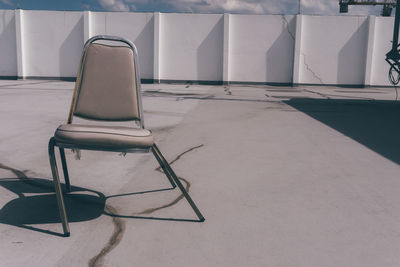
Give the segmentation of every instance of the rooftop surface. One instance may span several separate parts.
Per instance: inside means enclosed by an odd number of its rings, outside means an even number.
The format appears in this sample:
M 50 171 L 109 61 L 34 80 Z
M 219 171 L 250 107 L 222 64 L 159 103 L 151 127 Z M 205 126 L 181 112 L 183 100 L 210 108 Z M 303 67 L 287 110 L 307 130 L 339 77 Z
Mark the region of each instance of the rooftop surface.
M 70 82 L 36 80 L 14 81 L 1 80 L 0 85 L 0 213 L 0 257 L 2 266 L 294 266 L 398 266 L 400 259 L 400 150 L 400 106 L 395 89 L 389 88 L 290 87 L 248 86 L 205 86 L 186 84 L 143 84 L 143 102 L 146 127 L 152 130 L 160 149 L 184 184 L 206 219 L 203 223 L 190 221 L 197 218 L 185 199 L 181 199 L 179 190 L 159 190 L 169 188 L 168 180 L 158 171 L 156 161 L 151 154 L 129 154 L 125 156 L 113 153 L 82 151 L 81 160 L 75 160 L 72 151 L 66 151 L 73 191 L 66 199 L 71 231 L 71 237 L 61 237 L 62 230 L 53 189 L 47 150 L 48 141 L 58 126 L 66 122 L 74 85 Z M 109 214 L 124 215 L 117 218 Z

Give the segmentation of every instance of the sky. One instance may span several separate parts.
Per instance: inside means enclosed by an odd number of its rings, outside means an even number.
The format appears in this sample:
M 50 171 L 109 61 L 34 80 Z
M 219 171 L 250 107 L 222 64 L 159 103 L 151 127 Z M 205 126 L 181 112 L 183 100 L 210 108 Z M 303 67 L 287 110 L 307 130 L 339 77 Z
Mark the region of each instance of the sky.
M 295 14 L 332 15 L 340 15 L 338 0 L 0 0 L 0 9 L 14 9 L 19 8 L 27 10 L 55 10 L 80 11 L 84 10 L 97 11 L 113 11 L 136 12 L 165 12 L 188 13 L 217 13 L 262 14 Z M 349 6 L 349 12 L 345 15 L 379 15 L 381 11 L 381 6 L 370 7 L 362 6 Z M 394 10 L 391 15 L 394 16 Z

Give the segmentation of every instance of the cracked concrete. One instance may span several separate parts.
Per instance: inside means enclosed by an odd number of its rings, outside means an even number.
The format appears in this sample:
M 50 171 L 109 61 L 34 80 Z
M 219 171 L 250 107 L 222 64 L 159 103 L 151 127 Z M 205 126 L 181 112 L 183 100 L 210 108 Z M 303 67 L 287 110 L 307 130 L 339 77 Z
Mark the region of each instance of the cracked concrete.
M 295 38 L 294 34 L 290 31 L 289 26 L 289 22 L 287 20 L 285 15 L 281 15 L 282 21 L 283 19 L 284 26 L 291 37 L 291 38 L 294 42 Z
M 113 249 L 119 244 L 123 236 L 123 234 L 125 230 L 125 223 L 122 219 L 117 217 L 113 217 L 112 219 L 114 226 L 114 230 L 108 242 L 104 248 L 100 251 L 101 252 L 89 260 L 88 266 L 92 267 L 96 267 L 104 265 L 103 264 L 104 257 Z M 118 213 L 116 209 L 109 205 L 105 205 L 105 211 L 110 213 L 114 213 L 114 214 Z
M 320 77 L 314 72 L 306 61 L 306 55 L 303 53 L 301 53 L 301 56 L 303 56 L 303 63 L 306 68 L 306 70 L 310 72 L 313 76 L 315 78 L 319 81 L 321 85 L 324 85 L 324 83 Z
M 224 89 L 224 93 L 225 91 L 226 95 L 232 95 L 232 91 L 231 91 L 229 86 L 225 86 Z
M 76 189 L 67 200 L 75 212 L 68 211 L 71 217 L 71 237 L 60 237 L 61 230 L 56 203 L 53 194 L 47 151 L 47 142 L 57 126 L 65 122 L 72 94 L 73 83 L 53 81 L 0 81 L 0 119 L 3 123 L 0 140 L 0 219 L 7 211 L 7 219 L 0 223 L 1 265 L 8 266 L 106 266 L 275 266 L 396 266 L 400 259 L 397 249 L 400 245 L 398 221 L 399 215 L 399 166 L 397 114 L 399 109 L 394 88 L 363 88 L 313 87 L 229 86 L 232 95 L 228 95 L 223 86 L 210 86 L 165 84 L 143 85 L 146 126 L 153 131 L 160 149 L 177 174 L 189 181 L 190 194 L 206 218 L 204 223 L 190 222 L 195 215 L 186 201 L 176 201 L 181 195 L 179 190 L 168 190 L 170 183 L 157 168 L 157 163 L 151 154 L 127 154 L 124 158 L 112 153 L 84 151 L 83 160 L 75 161 L 71 152 L 66 150 L 71 182 Z M 130 216 L 112 217 L 104 215 L 104 206 L 107 212 Z M 16 222 L 28 218 L 27 227 L 19 227 Z M 137 213 L 153 216 L 147 218 Z M 159 208 L 171 203 L 167 208 Z

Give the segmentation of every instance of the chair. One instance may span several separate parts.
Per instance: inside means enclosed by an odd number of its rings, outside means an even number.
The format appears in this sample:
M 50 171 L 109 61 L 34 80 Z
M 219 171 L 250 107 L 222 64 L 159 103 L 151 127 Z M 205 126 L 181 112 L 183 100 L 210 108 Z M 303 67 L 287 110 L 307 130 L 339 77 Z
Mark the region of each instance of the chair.
M 60 125 L 56 130 L 54 136 L 49 139 L 49 158 L 64 235 L 69 236 L 70 232 L 55 156 L 54 147 L 58 146 L 60 154 L 67 192 L 71 191 L 70 183 L 64 149 L 108 151 L 125 153 L 138 152 L 152 152 L 173 188 L 178 187 L 195 212 L 200 221 L 205 221 L 203 216 L 156 145 L 152 133 L 144 127 L 141 99 L 140 81 L 137 51 L 135 45 L 128 40 L 118 37 L 101 35 L 92 37 L 85 43 L 68 119 L 67 124 Z M 136 122 L 136 127 L 72 124 L 72 120 L 74 116 L 84 119 L 102 122 L 122 122 L 131 121 Z

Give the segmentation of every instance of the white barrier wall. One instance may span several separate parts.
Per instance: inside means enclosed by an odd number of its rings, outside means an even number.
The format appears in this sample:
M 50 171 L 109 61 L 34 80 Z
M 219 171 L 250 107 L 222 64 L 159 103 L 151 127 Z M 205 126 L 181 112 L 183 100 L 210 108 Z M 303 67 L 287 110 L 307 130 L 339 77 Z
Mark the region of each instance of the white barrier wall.
M 16 39 L 16 35 L 15 28 L 16 30 L 14 11 L 6 10 L 0 10 L 0 76 L 10 77 L 17 76 L 17 58 Z
M 84 38 L 83 33 L 83 20 L 81 12 L 63 12 L 57 11 L 53 12 L 41 11 L 23 11 L 23 31 L 24 51 L 23 56 L 24 72 L 24 76 L 30 77 L 34 76 L 51 77 L 75 77 L 77 72 Z
M 160 21 L 160 41 L 159 45 L 160 49 L 160 79 L 165 80 L 187 80 L 210 81 L 222 81 L 223 45 L 224 28 L 223 19 L 223 15 L 213 14 L 175 14 L 161 14 Z
M 147 79 L 153 79 L 154 55 L 154 24 L 153 13 L 132 13 L 126 12 L 122 13 L 104 12 L 99 12 L 97 13 L 91 13 L 89 17 L 89 37 L 102 34 L 121 36 L 130 40 L 137 46 L 140 62 L 140 69 L 142 78 Z
M 329 84 L 364 84 L 368 39 L 368 17 L 364 17 L 344 16 L 340 17 L 332 16 L 302 16 L 302 25 L 300 55 L 300 60 L 301 70 L 299 76 L 299 83 L 314 84 L 314 83 Z
M 275 84 L 365 85 L 380 86 L 390 85 L 387 77 L 389 68 L 384 59 L 391 46 L 393 26 L 393 18 L 369 16 L 244 15 L 216 14 L 135 13 L 123 12 L 68 12 L 54 11 L 0 10 L 0 77 L 53 77 L 58 78 L 75 77 L 84 43 L 90 37 L 99 34 L 117 35 L 128 38 L 136 44 L 138 48 L 142 78 L 153 81 L 203 81 L 221 83 L 237 82 Z
M 296 28 L 294 16 L 246 15 L 230 15 L 229 50 L 229 81 L 253 82 L 292 83 L 293 69 L 293 60 L 294 44 Z
M 392 45 L 391 41 L 393 37 L 393 30 L 394 18 L 388 18 L 376 17 L 374 21 L 374 27 L 375 25 L 374 34 L 374 42 L 372 54 L 371 75 L 371 79 L 370 84 L 385 85 L 390 85 L 388 78 L 388 73 L 390 68 L 388 64 L 385 60 L 385 54 L 391 49 Z

